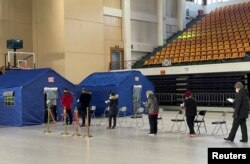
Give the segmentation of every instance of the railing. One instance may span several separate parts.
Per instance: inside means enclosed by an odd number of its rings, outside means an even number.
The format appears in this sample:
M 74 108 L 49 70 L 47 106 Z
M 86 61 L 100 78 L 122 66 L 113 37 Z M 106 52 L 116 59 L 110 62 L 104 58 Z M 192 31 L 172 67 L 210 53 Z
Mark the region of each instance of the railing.
M 109 66 L 109 70 L 117 70 L 126 69 L 124 70 L 128 69 L 131 69 L 134 64 L 136 61 L 137 60 L 127 60 L 129 61 L 119 62 L 110 62 Z
M 192 95 L 196 100 L 198 105 L 200 104 L 205 105 L 209 105 L 207 106 L 213 105 L 224 106 L 229 103 L 227 100 L 227 98 L 235 98 L 235 94 L 233 93 L 193 93 L 193 95 Z M 184 98 L 183 94 L 177 93 L 157 93 L 155 94 L 158 100 L 159 104 L 178 105 L 183 102 Z

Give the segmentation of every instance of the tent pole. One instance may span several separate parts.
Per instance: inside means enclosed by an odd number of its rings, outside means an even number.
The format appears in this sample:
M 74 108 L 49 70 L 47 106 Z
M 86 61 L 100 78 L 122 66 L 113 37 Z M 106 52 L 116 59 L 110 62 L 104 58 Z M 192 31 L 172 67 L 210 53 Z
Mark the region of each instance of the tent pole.
M 79 124 L 79 117 L 77 107 L 76 107 L 74 111 L 74 120 L 76 121 L 73 122 L 73 126 L 75 123 L 76 127 L 74 129 L 75 132 L 71 135 L 74 136 L 81 136 L 81 133 L 80 135 L 78 130 Z
M 46 126 L 47 128 L 48 129 L 43 132 L 45 133 L 51 133 L 52 131 L 50 129 L 50 115 L 51 111 L 50 108 L 47 108 L 47 112 L 48 110 L 47 115 L 47 126 Z
M 69 134 L 67 131 L 66 119 L 67 115 L 65 107 L 63 111 L 64 125 L 64 132 L 61 133 L 61 135 L 68 136 Z
M 85 138 L 89 138 L 94 136 L 90 135 L 89 122 L 89 116 L 90 118 L 89 113 L 89 107 L 87 107 L 87 128 L 86 126 L 87 130 L 87 135 L 84 135 Z

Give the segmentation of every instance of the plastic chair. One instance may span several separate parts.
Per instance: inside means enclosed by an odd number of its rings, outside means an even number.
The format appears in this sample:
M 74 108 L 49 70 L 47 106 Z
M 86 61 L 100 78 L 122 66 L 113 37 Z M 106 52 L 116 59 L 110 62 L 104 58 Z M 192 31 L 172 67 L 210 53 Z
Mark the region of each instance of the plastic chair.
M 204 120 L 207 111 L 206 110 L 202 110 L 200 111 L 199 111 L 197 116 L 196 117 L 194 121 L 194 126 L 196 123 L 197 128 L 198 126 L 197 132 L 201 133 L 200 132 L 200 128 L 203 127 L 205 128 L 206 134 L 207 132 L 205 121 L 205 118 Z
M 176 115 L 174 119 L 172 119 L 170 120 L 174 123 L 173 124 L 171 128 L 171 132 L 181 132 L 181 130 L 180 130 L 183 122 L 185 126 L 185 130 L 184 131 L 188 130 L 187 129 L 187 127 L 185 121 L 185 116 L 183 111 L 181 110 L 179 110 Z M 174 129 L 175 126 L 177 129 Z
M 219 130 L 221 130 L 222 134 L 225 135 L 228 134 L 228 131 L 225 118 L 226 118 L 226 114 L 228 113 L 224 112 L 220 115 L 220 116 L 218 120 L 217 121 L 213 121 L 212 124 L 215 125 L 215 126 L 212 132 L 212 135 L 218 134 Z M 224 134 L 224 132 L 222 127 L 223 123 L 225 125 L 226 133 Z
M 100 123 L 101 126 L 103 120 L 105 120 L 109 113 L 109 107 L 106 107 L 103 114 L 102 115 Z M 105 123 L 106 125 L 108 121 L 106 119 Z
M 125 126 L 127 122 L 126 116 L 127 108 L 128 107 L 122 106 L 118 111 L 117 117 L 120 117 L 119 122 L 119 126 L 121 126 L 123 121 L 124 119 L 125 121 Z
M 142 123 L 142 126 L 141 127 L 145 126 L 144 125 L 143 115 L 144 109 L 145 108 L 141 107 L 139 108 L 138 108 L 135 114 L 131 117 L 132 119 L 131 126 L 130 124 L 131 128 L 135 119 L 136 121 L 136 127 L 139 128 L 139 123 L 138 119 L 141 119 Z

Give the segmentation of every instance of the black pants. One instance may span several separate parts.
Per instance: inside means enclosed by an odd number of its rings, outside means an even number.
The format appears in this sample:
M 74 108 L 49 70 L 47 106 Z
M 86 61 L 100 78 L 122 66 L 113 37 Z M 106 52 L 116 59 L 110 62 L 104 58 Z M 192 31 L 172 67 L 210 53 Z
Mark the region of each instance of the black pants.
M 53 111 L 51 111 L 54 117 L 55 121 L 57 121 L 57 106 L 55 105 L 53 105 L 49 108 Z
M 242 119 L 234 118 L 232 126 L 231 131 L 228 137 L 229 140 L 234 141 L 235 136 L 239 126 L 241 127 L 242 136 L 242 140 L 247 141 L 248 141 L 247 127 L 246 123 L 246 119 Z
M 66 124 L 72 124 L 73 119 L 72 118 L 72 114 L 71 109 L 67 109 L 66 112 L 68 116 L 66 118 Z
M 55 120 L 56 122 L 57 120 L 57 106 L 55 105 L 51 105 L 50 108 Z M 46 123 L 48 120 L 48 109 L 47 108 L 45 109 L 44 122 Z M 50 121 L 52 121 L 52 118 L 50 118 Z
M 157 123 L 158 125 L 157 121 L 158 115 L 148 115 L 150 127 L 150 133 L 157 134 Z
M 87 116 L 87 108 L 83 108 L 83 110 L 81 112 L 82 121 L 82 125 L 85 126 L 85 120 Z M 90 124 L 88 124 L 90 127 L 91 118 L 90 113 L 90 109 L 88 108 L 89 117 L 88 122 Z
M 116 117 L 118 116 L 110 114 L 109 117 L 109 127 L 112 127 L 110 126 L 114 127 L 116 127 Z M 113 126 L 112 126 L 112 117 L 113 119 Z
M 189 128 L 190 134 L 195 134 L 194 127 L 194 122 L 195 116 L 186 116 L 186 121 Z

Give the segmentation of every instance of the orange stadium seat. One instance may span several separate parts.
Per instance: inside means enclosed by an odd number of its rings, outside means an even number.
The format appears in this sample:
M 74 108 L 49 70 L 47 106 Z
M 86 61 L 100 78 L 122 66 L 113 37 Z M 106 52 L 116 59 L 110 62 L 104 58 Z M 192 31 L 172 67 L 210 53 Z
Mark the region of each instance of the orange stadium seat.
M 172 64 L 192 62 L 197 62 L 213 60 L 236 59 L 243 58 L 246 56 L 246 52 L 250 52 L 250 3 L 244 3 L 222 7 L 216 9 L 212 12 L 204 17 L 185 31 L 176 39 L 175 39 L 169 44 L 164 47 L 158 52 L 148 60 L 145 60 L 144 65 L 149 65 L 160 64 L 164 58 L 167 59 L 171 58 Z

